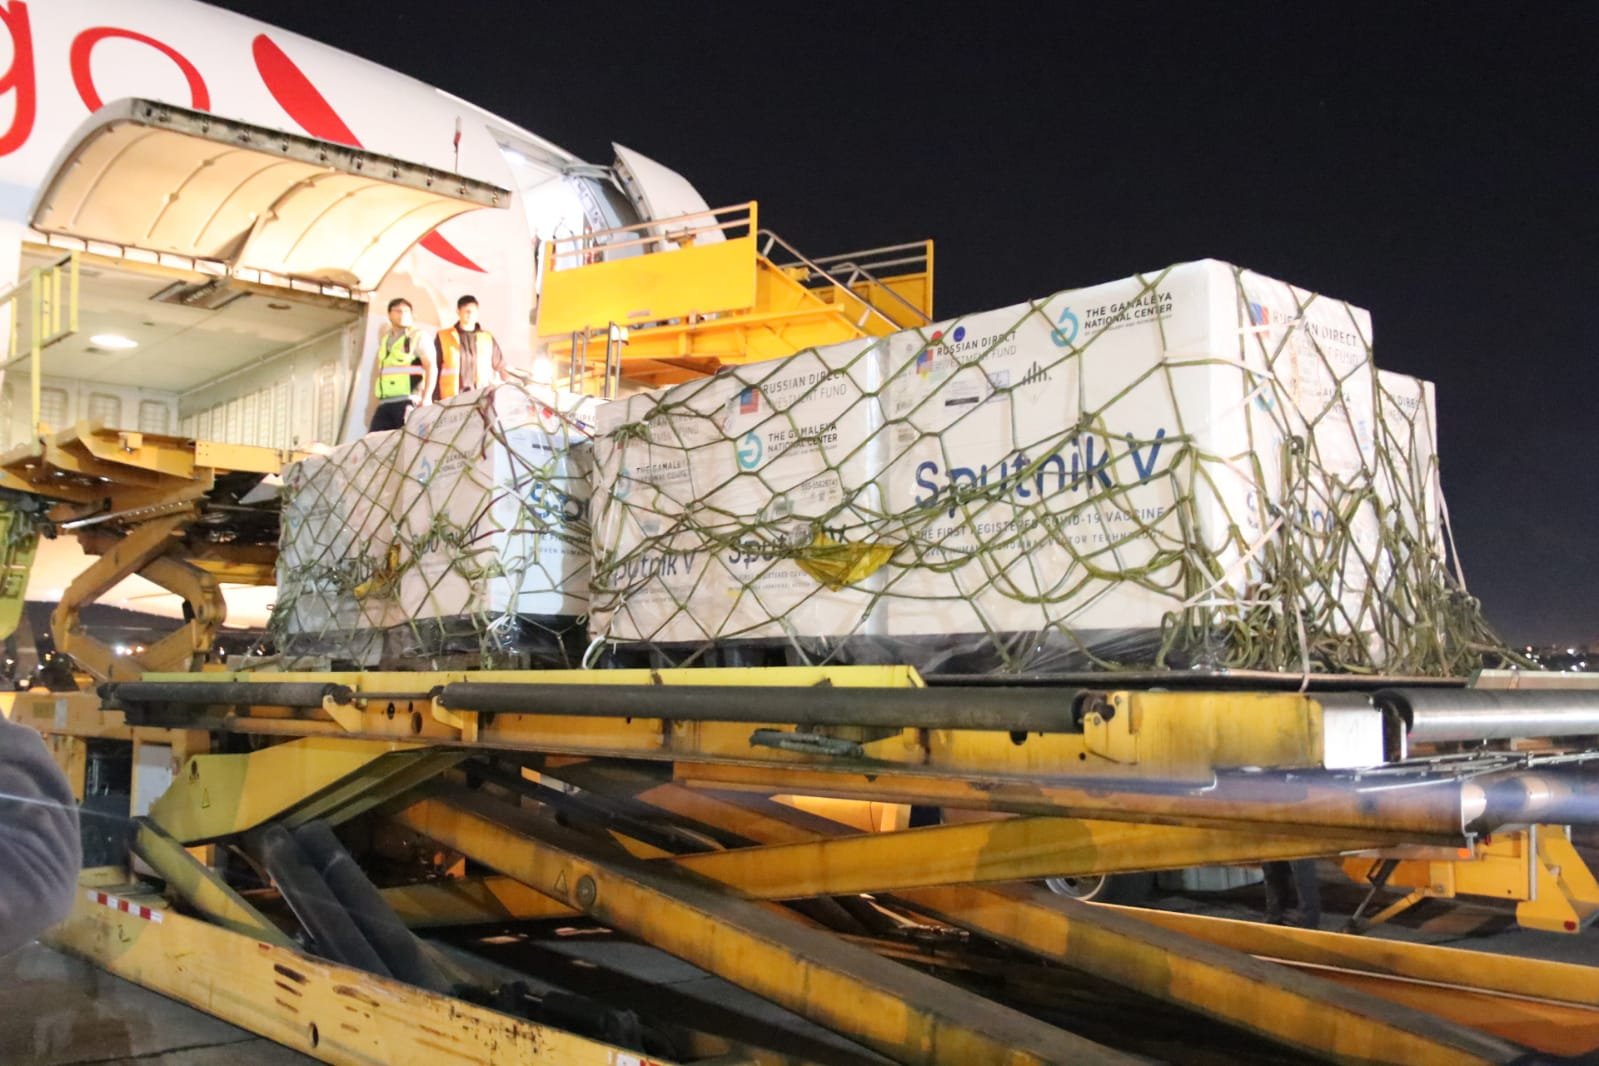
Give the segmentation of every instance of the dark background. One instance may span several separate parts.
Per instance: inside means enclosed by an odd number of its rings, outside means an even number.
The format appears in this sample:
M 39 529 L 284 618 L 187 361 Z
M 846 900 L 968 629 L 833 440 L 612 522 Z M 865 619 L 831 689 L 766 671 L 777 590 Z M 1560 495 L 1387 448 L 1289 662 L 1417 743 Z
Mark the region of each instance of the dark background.
M 222 0 L 225 6 L 394 67 L 492 110 L 595 163 L 609 163 L 614 139 L 681 171 L 715 205 L 760 199 L 762 222 L 814 255 L 929 236 L 936 240 L 939 314 L 958 315 L 1206 256 L 1226 259 L 1372 310 L 1378 365 L 1438 383 L 1444 485 L 1468 582 L 1511 642 L 1599 644 L 1599 472 L 1593 414 L 1599 403 L 1598 251 L 1599 5 L 1146 3 L 905 5 L 616 3 Z

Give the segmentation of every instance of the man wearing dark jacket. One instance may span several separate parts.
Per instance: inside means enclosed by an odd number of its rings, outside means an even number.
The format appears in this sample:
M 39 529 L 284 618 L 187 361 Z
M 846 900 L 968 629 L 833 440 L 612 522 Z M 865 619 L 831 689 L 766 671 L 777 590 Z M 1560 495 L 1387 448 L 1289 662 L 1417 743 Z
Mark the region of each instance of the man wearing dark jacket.
M 505 372 L 503 352 L 494 336 L 478 322 L 479 305 L 475 296 L 465 295 L 458 300 L 458 320 L 455 325 L 439 331 L 435 336 L 435 366 L 426 379 L 424 395 L 440 401 L 503 381 Z
M 65 918 L 73 906 L 81 860 L 78 812 L 68 781 L 52 759 L 38 732 L 0 717 L 0 956 L 15 950 Z

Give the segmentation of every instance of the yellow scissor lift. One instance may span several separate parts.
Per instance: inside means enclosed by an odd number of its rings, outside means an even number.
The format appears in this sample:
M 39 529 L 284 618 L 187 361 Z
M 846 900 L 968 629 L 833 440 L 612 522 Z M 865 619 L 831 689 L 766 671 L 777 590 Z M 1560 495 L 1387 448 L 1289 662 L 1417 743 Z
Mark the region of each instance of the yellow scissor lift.
M 231 672 L 200 661 L 221 618 L 214 578 L 270 580 L 271 552 L 245 538 L 196 535 L 195 524 L 230 477 L 269 472 L 289 456 L 79 425 L 0 456 L 0 486 L 32 505 L 21 525 L 74 532 L 102 559 L 62 598 L 57 637 L 102 688 L 8 696 L 6 713 L 39 729 L 82 784 L 83 744 L 113 740 L 170 748 L 171 784 L 158 796 L 135 797 L 130 865 L 86 870 L 77 908 L 50 940 L 119 975 L 327 1062 L 1116 1063 L 1143 1051 L 1178 1062 L 1305 1057 L 1348 1063 L 1506 1063 L 1599 1049 L 1599 970 L 1562 963 L 1086 903 L 1043 890 L 1040 878 L 1360 854 L 1444 856 L 1569 810 L 1567 794 L 1535 788 L 1537 755 L 1486 753 L 1355 775 L 1332 770 L 1349 702 L 1340 692 L 1275 690 L 1233 676 L 1166 691 L 1109 675 L 1063 685 L 930 686 L 909 667 L 331 673 Z M 584 968 L 508 970 L 504 959 L 538 923 L 608 929 L 663 951 L 837 1035 L 832 1042 L 738 1005 L 643 987 L 621 964 L 588 981 L 608 1001 L 600 1014 L 554 1010 Z M 778 322 L 758 300 L 741 308 L 651 315 L 605 365 L 570 342 L 573 373 L 588 380 L 697 372 L 737 354 L 708 347 L 728 330 L 747 340 Z M 187 597 L 193 618 L 138 662 L 108 655 L 73 623 L 75 610 L 128 573 L 146 573 Z M 290 864 L 248 881 L 284 842 L 322 840 L 331 825 L 360 859 L 366 902 L 330 921 Z M 996 815 L 872 833 L 786 800 L 799 795 Z M 780 270 L 759 247 L 691 240 L 635 256 L 645 275 L 713 248 L 759 273 Z M 635 291 L 621 286 L 560 322 L 567 335 L 609 328 Z M 544 273 L 544 302 L 627 259 L 551 268 Z M 838 339 L 870 332 L 871 319 L 808 308 L 795 321 L 827 322 Z M 1585 869 L 1561 869 L 1558 893 L 1575 908 L 1599 902 Z M 334 946 L 353 929 L 377 963 L 359 966 Z M 873 305 L 892 284 L 875 276 L 841 288 Z M 831 269 L 816 301 L 849 307 Z M 617 1023 L 630 1006 L 647 1016 L 643 1027 Z M 931 280 L 903 282 L 893 308 Z

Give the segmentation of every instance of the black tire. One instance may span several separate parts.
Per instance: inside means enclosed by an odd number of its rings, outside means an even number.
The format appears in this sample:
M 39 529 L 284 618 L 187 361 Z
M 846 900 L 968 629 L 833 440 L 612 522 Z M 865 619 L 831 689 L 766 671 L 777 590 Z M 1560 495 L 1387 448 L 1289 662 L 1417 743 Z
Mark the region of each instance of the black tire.
M 1046 886 L 1053 892 L 1083 901 L 1129 905 L 1144 903 L 1152 896 L 1156 876 L 1152 873 L 1129 873 L 1050 878 L 1045 880 Z

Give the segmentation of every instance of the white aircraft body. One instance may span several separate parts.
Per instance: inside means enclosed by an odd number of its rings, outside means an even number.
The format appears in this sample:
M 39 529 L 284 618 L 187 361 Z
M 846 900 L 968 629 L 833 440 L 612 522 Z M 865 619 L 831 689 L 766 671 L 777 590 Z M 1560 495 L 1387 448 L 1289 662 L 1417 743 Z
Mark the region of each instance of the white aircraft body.
M 42 358 L 41 422 L 58 429 L 91 417 L 124 428 L 283 448 L 336 443 L 360 434 L 370 411 L 372 350 L 390 298 L 407 297 L 425 331 L 452 324 L 458 296 L 471 292 L 513 367 L 537 373 L 536 310 L 540 241 L 704 209 L 705 201 L 677 174 L 619 146 L 613 166 L 589 165 L 524 129 L 423 82 L 303 37 L 190 0 L 0 0 L 0 290 L 77 249 L 82 255 L 79 329 Z M 29 367 L 13 365 L 0 386 L 0 449 L 32 436 Z M 87 562 L 67 537 L 43 547 L 28 598 L 50 601 Z M 163 614 L 177 612 L 176 599 L 132 578 L 101 602 Z M 271 590 L 229 591 L 230 623 L 261 625 Z

